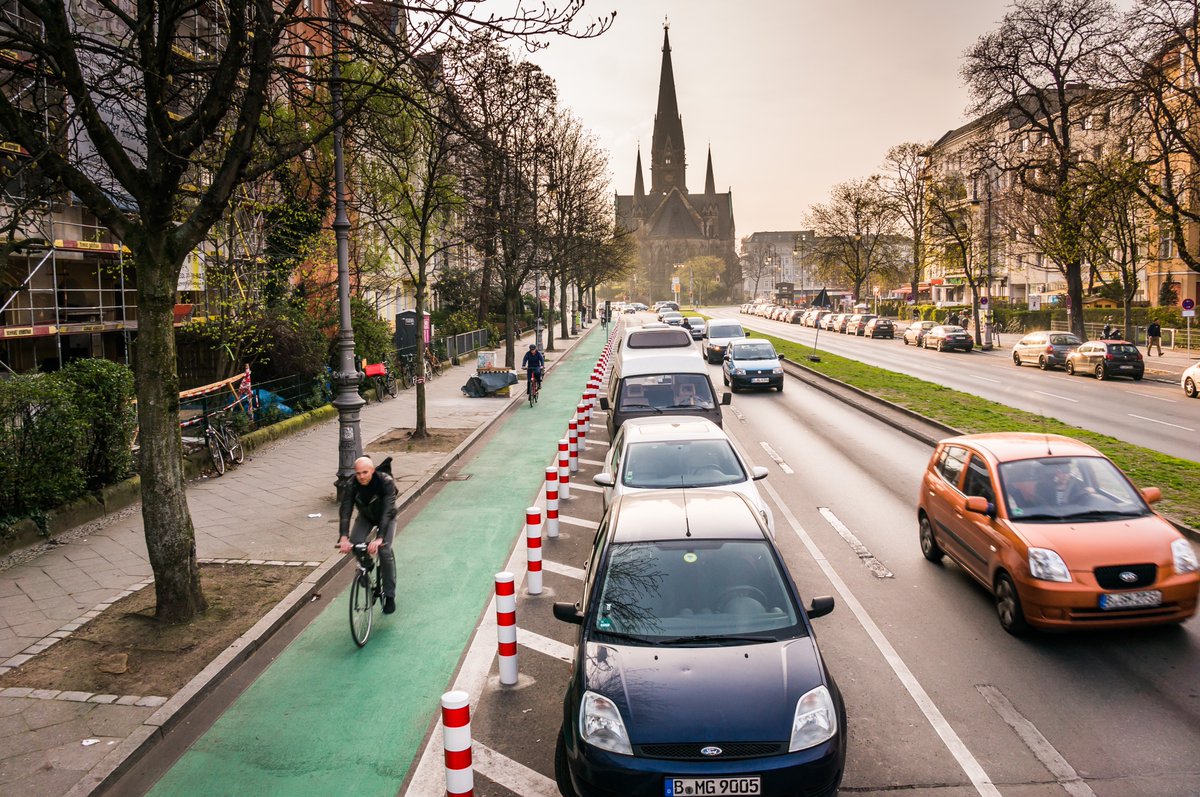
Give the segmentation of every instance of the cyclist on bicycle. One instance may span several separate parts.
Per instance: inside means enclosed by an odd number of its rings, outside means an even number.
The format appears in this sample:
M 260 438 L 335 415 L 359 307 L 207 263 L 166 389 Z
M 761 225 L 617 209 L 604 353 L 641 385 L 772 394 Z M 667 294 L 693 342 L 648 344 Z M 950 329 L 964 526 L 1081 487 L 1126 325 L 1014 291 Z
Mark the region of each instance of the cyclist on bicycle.
M 345 489 L 339 512 L 339 535 L 338 546 L 343 553 L 350 553 L 353 545 L 365 542 L 372 529 L 376 529 L 376 536 L 368 545 L 368 553 L 372 556 L 379 554 L 383 570 L 384 614 L 392 614 L 395 610 L 396 567 L 392 545 L 396 520 L 396 488 L 391 475 L 376 467 L 370 457 L 362 456 L 354 462 L 355 477 Z M 356 505 L 359 511 L 352 528 L 349 523 Z
M 544 354 L 538 350 L 536 344 L 530 344 L 529 349 L 524 356 L 521 366 L 527 371 L 527 384 L 532 384 L 536 377 L 538 390 L 540 390 L 545 362 Z

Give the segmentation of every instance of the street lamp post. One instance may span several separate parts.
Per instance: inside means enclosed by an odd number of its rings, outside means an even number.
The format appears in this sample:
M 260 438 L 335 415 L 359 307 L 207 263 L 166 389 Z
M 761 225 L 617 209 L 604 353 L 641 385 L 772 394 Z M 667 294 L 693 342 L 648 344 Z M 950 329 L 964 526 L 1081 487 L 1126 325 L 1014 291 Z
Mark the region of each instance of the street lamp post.
M 984 307 L 983 315 L 984 335 L 981 345 L 981 350 L 988 351 L 992 349 L 994 343 L 993 339 L 992 324 L 990 320 L 991 311 L 992 255 L 992 193 L 990 176 L 984 171 L 983 176 L 985 183 L 984 212 L 985 236 L 985 279 L 984 296 L 982 300 Z M 970 203 L 976 206 L 980 204 L 978 198 L 973 198 Z
M 346 188 L 343 149 L 343 127 L 341 120 L 343 109 L 340 64 L 341 46 L 338 2 L 334 1 L 330 7 L 332 30 L 331 104 L 336 125 L 333 132 L 333 143 L 335 166 L 335 217 L 332 225 L 335 232 L 338 273 L 339 328 L 338 338 L 339 370 L 333 376 L 337 387 L 337 394 L 331 403 L 339 412 L 339 456 L 336 486 L 339 499 L 354 475 L 354 462 L 362 453 L 362 441 L 360 424 L 360 409 L 366 403 L 358 393 L 361 376 L 356 367 L 354 357 L 355 344 L 351 316 L 349 288 L 348 237 L 350 225 L 346 208 Z

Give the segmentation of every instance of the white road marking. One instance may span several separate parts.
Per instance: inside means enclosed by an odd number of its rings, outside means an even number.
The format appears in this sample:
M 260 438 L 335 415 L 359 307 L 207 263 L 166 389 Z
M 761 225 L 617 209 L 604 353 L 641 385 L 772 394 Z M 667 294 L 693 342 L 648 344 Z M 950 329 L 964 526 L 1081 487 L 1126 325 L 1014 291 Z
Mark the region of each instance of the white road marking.
M 999 384 L 1003 381 L 979 375 L 973 375 L 973 379 L 974 378 L 978 380 L 990 382 Z
M 760 445 L 771 459 L 778 464 L 785 474 L 792 474 L 795 472 L 770 445 L 764 441 L 760 441 Z
M 1053 746 L 1030 721 L 1017 711 L 1011 703 L 996 687 L 989 685 L 977 685 L 976 688 L 997 713 L 1004 719 L 1046 768 L 1072 797 L 1095 797 L 1095 793 Z
M 598 523 L 571 516 L 560 514 L 559 519 L 561 523 L 583 527 L 594 531 L 598 529 Z
M 1128 416 L 1138 419 L 1187 431 L 1191 432 L 1195 432 L 1195 429 L 1155 419 L 1131 413 L 1127 413 Z
M 1079 403 L 1077 400 L 1067 397 L 1056 394 L 1046 392 L 1038 390 L 1033 391 L 1038 394 L 1046 396 L 1073 403 Z
M 541 774 L 521 764 L 498 753 L 478 741 L 472 741 L 472 763 L 475 770 L 496 783 L 514 793 L 531 797 L 556 797 L 560 794 L 555 782 Z M 440 790 L 428 794 L 441 794 L 446 791 L 444 783 Z
M 573 480 L 570 483 L 570 487 L 571 491 L 580 490 L 588 492 L 603 493 L 604 489 L 598 486 L 579 483 Z
M 1003 797 L 990 778 L 927 693 L 880 629 L 807 532 L 803 528 L 771 484 L 764 483 L 763 488 L 770 496 L 841 598 L 847 605 L 926 718 L 982 797 Z
M 878 578 L 894 578 L 893 573 L 880 562 L 839 518 L 835 514 L 832 510 L 826 507 L 818 507 L 819 511 L 827 521 L 850 546 L 855 553 L 872 574 Z
M 520 645 L 568 663 L 573 660 L 573 648 L 569 645 L 527 630 L 518 626 L 517 632 L 518 636 L 517 640 Z
M 1131 394 L 1164 402 L 1169 403 L 1177 403 L 1176 400 L 1135 391 L 1125 391 Z
M 595 466 L 602 466 L 604 465 L 603 461 L 599 461 L 595 460 L 587 459 L 580 457 L 578 460 L 579 464 L 583 464 Z M 594 442 L 593 440 L 588 442 Z
M 606 441 L 597 439 L 591 437 L 589 432 L 589 435 L 587 439 L 588 445 L 597 444 L 607 447 L 609 447 L 610 443 Z
M 554 572 L 558 574 L 581 580 L 585 577 L 585 570 L 546 559 L 543 559 L 543 569 L 547 571 Z
M 740 422 L 745 423 L 747 422 L 745 416 L 736 408 L 730 405 L 730 410 Z

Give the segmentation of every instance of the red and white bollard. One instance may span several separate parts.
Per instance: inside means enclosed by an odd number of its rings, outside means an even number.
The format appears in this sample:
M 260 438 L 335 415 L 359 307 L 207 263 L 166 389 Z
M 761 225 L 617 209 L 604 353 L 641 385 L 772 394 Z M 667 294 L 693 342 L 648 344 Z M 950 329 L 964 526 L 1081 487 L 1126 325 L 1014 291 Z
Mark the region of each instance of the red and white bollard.
M 542 541 L 541 537 L 542 525 L 541 509 L 535 506 L 527 508 L 526 515 L 527 568 L 526 583 L 527 593 L 531 595 L 540 595 L 543 587 L 542 572 Z
M 500 683 L 506 685 L 516 685 L 518 678 L 517 646 L 516 639 L 516 618 L 515 579 L 512 573 L 506 571 L 495 574 L 495 592 L 498 646 L 497 652 Z
M 568 447 L 570 442 L 566 439 L 560 439 L 559 443 L 558 460 L 559 494 L 561 500 L 570 500 L 570 478 L 569 455 Z
M 578 472 L 578 457 L 579 445 L 578 422 L 576 419 L 571 419 L 568 423 L 568 437 L 569 469 L 573 473 Z
M 587 435 L 586 410 L 580 413 L 577 406 L 576 424 L 578 435 L 578 447 L 580 451 L 587 451 Z M 580 407 L 585 407 L 585 404 L 581 404 Z
M 473 797 L 473 777 L 470 722 L 469 695 L 464 691 L 455 690 L 443 694 L 441 698 L 447 797 Z
M 579 423 L 579 428 L 586 434 L 590 429 L 587 423 L 587 401 L 586 399 L 578 404 L 576 409 L 577 413 L 576 418 Z
M 546 467 L 545 473 L 546 511 L 546 532 L 548 538 L 557 538 L 559 534 L 558 466 Z

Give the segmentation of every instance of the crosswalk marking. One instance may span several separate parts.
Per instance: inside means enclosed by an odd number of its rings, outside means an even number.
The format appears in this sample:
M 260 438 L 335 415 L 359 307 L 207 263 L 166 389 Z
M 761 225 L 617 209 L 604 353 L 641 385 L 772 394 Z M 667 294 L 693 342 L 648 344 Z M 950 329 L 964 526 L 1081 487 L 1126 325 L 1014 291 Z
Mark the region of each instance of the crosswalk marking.
M 583 580 L 585 574 L 585 570 L 568 565 L 559 563 L 548 559 L 544 559 L 542 564 L 544 570 L 552 572 L 579 580 Z
M 603 488 L 597 486 L 578 483 L 572 480 L 571 485 L 571 490 L 581 490 L 590 492 L 603 493 Z
M 573 660 L 573 649 L 568 645 L 519 627 L 518 632 L 518 643 L 523 646 L 569 663 Z
M 580 457 L 577 461 L 582 464 L 597 466 L 603 466 L 603 461 L 599 461 Z
M 477 740 L 472 742 L 472 762 L 476 771 L 503 787 L 515 793 L 528 797 L 559 797 L 559 792 L 554 781 L 535 771 L 509 758 L 498 753 Z
M 559 519 L 561 523 L 578 526 L 592 530 L 598 529 L 598 523 L 571 516 L 560 514 Z

